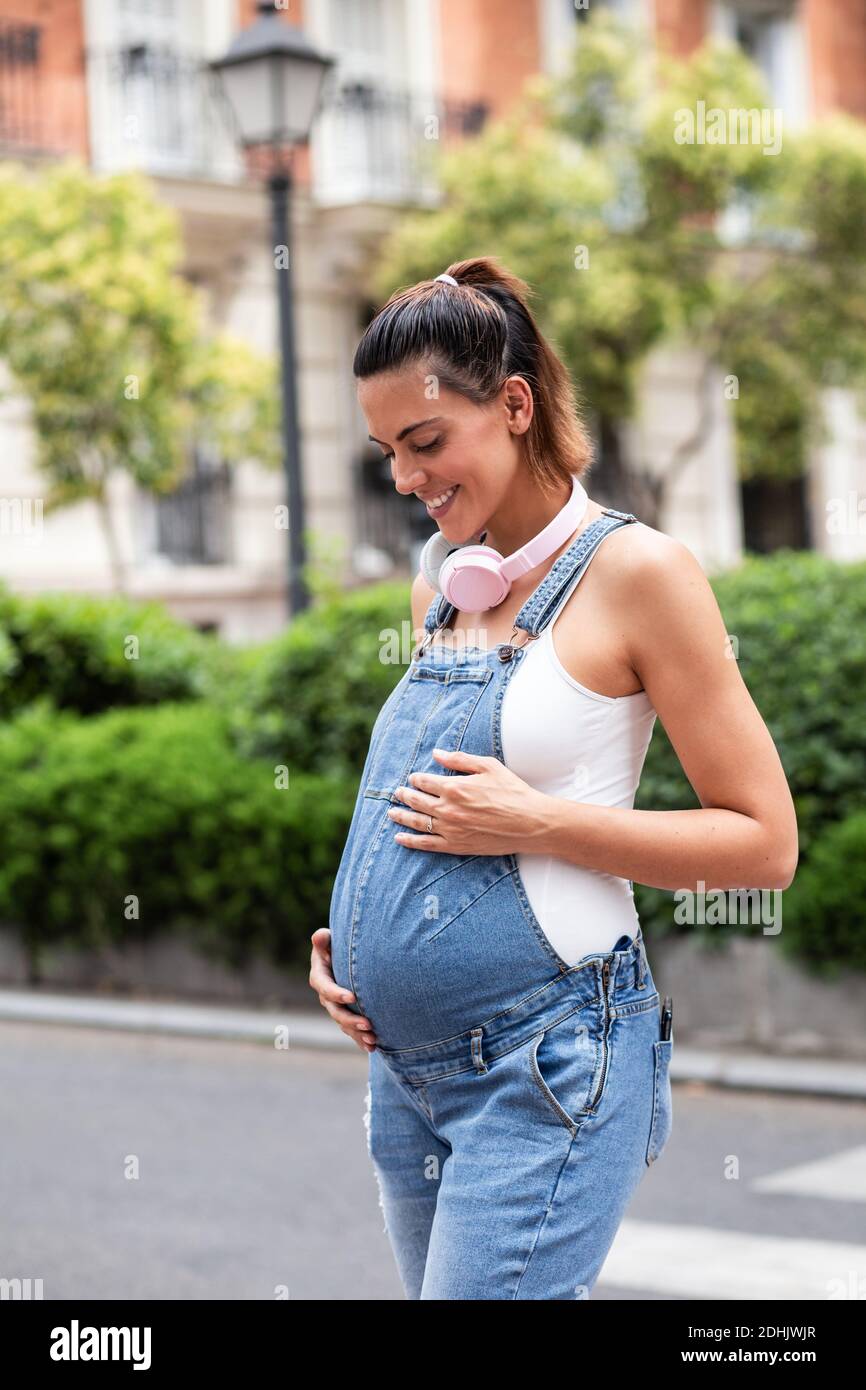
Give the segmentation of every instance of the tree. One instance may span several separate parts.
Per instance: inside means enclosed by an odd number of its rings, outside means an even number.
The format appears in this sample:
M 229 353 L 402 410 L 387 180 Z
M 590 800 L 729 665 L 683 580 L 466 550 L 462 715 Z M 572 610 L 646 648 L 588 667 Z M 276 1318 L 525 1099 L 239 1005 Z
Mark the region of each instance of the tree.
M 109 504 L 108 481 L 116 470 L 126 470 L 142 487 L 163 492 L 176 485 L 188 466 L 194 440 L 209 444 L 230 464 L 252 455 L 269 464 L 278 460 L 278 394 L 275 365 L 228 335 L 207 333 L 201 295 L 180 273 L 183 251 L 176 218 L 139 174 L 98 177 L 74 160 L 35 173 L 12 163 L 0 166 L 0 349 L 17 389 L 28 399 L 36 434 L 38 463 L 49 482 L 46 510 L 92 498 L 98 505 L 116 588 L 123 588 L 123 565 Z
M 408 213 L 384 246 L 370 289 L 382 298 L 395 287 L 436 273 L 450 261 L 494 253 L 535 287 L 542 326 L 560 350 L 596 423 L 607 491 L 655 525 L 667 491 L 705 436 L 718 369 L 739 379 L 735 418 L 740 476 L 792 476 L 802 470 L 805 444 L 819 389 L 827 383 L 858 385 L 866 366 L 866 136 L 860 124 L 840 117 L 796 138 L 784 132 L 779 152 L 766 155 L 760 142 L 688 143 L 681 138 L 684 111 L 772 111 L 759 73 L 733 45 L 713 42 L 683 61 L 656 54 L 646 36 L 602 11 L 581 26 L 565 79 L 533 78 L 509 114 L 436 161 L 443 197 L 440 209 Z M 698 428 L 675 449 L 662 476 L 622 452 L 621 425 L 633 411 L 639 374 L 651 349 L 670 338 L 685 338 L 704 359 Z M 730 209 L 740 210 L 745 229 L 735 241 L 730 234 Z

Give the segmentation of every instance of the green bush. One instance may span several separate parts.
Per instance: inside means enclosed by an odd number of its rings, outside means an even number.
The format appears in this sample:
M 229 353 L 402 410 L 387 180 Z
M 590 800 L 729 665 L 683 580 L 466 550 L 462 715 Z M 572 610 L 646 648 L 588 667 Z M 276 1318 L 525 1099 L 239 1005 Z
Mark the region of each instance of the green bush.
M 866 972 L 866 809 L 827 828 L 814 843 L 807 863 L 798 873 L 793 884 L 782 896 L 782 931 L 777 939 L 784 953 L 809 961 L 816 973 L 835 976 L 842 966 Z
M 34 953 L 43 941 L 117 941 L 174 927 L 230 962 L 260 951 L 274 960 L 307 964 L 310 932 L 327 923 L 330 894 L 375 716 L 405 670 L 412 639 L 408 583 L 392 581 L 329 599 L 298 617 L 279 639 L 238 652 L 176 624 L 159 606 L 83 598 L 20 599 L 0 591 L 0 712 L 15 716 L 0 734 L 0 918 L 20 924 Z M 855 852 L 863 859 L 858 819 L 866 777 L 866 725 L 861 714 L 866 677 L 866 564 L 842 565 L 810 553 L 785 551 L 754 558 L 712 582 L 747 685 L 776 743 L 795 799 L 800 831 L 801 867 L 784 900 L 782 944 L 803 954 L 864 965 L 862 891 L 825 887 L 853 881 Z M 699 804 L 658 721 L 635 804 L 643 810 L 687 809 Z M 672 894 L 635 883 L 637 907 L 648 934 L 685 930 L 718 936 L 722 927 L 678 928 Z M 274 765 L 291 768 L 289 790 L 274 788 Z M 126 920 L 123 901 L 134 893 L 141 903 L 140 919 Z M 130 634 L 139 638 L 139 660 L 127 660 L 123 644 Z M 159 704 L 159 708 L 105 711 L 112 705 Z
M 242 697 L 235 697 L 230 715 L 238 749 L 245 755 L 265 757 L 298 769 L 340 777 L 359 778 L 376 715 L 407 667 L 412 645 L 409 584 L 391 581 L 357 590 L 310 609 L 297 617 L 283 635 L 258 649 L 255 661 L 250 663 Z
M 138 603 L 119 597 L 105 599 L 82 595 L 48 594 L 27 598 L 0 587 L 0 714 L 7 717 L 37 698 L 48 697 L 56 706 L 89 715 L 117 706 L 131 706 L 200 698 L 213 686 L 219 685 L 232 660 L 231 650 L 174 619 L 157 603 Z
M 47 703 L 34 705 L 0 731 L 0 919 L 20 927 L 32 959 L 51 941 L 90 946 L 145 938 L 166 929 L 175 929 L 213 956 L 234 965 L 260 954 L 282 964 L 309 964 L 309 935 L 328 922 L 330 893 L 351 817 L 354 789 L 331 780 L 290 772 L 288 789 L 277 789 L 274 766 L 262 761 L 243 761 L 231 747 L 223 714 L 203 702 L 115 712 L 83 720 L 68 712 L 58 713 Z M 129 896 L 138 898 L 138 918 L 125 916 Z
M 746 684 L 776 744 L 793 795 L 798 819 L 802 873 L 818 837 L 830 826 L 862 806 L 866 769 L 866 721 L 863 717 L 863 693 L 866 688 L 866 563 L 841 564 L 814 553 L 781 550 L 768 557 L 748 557 L 738 569 L 714 578 L 713 587 Z M 641 809 L 675 810 L 699 806 L 660 722 L 656 724 L 635 805 Z M 658 934 L 672 931 L 672 894 L 635 884 L 635 898 L 643 922 Z M 703 927 L 705 933 L 731 929 Z

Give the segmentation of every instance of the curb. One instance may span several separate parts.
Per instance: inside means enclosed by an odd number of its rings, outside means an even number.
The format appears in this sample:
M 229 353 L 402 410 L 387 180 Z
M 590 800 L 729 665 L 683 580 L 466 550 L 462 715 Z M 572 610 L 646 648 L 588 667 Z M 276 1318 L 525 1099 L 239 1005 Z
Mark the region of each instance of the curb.
M 0 989 L 0 1021 L 58 1024 L 120 1031 L 267 1043 L 273 1047 L 276 1030 L 287 1029 L 290 1046 L 360 1054 L 360 1050 L 331 1020 L 297 1009 L 251 1009 L 157 1001 L 145 1001 Z M 866 1063 L 836 1058 L 784 1057 L 715 1048 L 700 1048 L 679 1042 L 672 1053 L 670 1073 L 674 1082 L 694 1082 L 740 1090 L 755 1090 L 861 1100 L 866 1099 Z

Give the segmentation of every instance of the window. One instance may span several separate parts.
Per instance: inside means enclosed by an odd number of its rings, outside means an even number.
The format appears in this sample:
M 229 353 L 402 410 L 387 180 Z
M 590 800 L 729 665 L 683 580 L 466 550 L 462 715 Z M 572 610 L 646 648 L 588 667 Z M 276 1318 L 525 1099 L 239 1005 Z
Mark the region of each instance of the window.
M 206 455 L 202 449 L 195 449 L 191 474 L 171 493 L 156 498 L 157 535 L 156 550 L 178 564 L 216 564 L 229 562 L 229 508 L 231 491 L 229 468 Z
M 785 123 L 793 127 L 802 125 L 808 117 L 804 41 L 795 0 L 716 0 L 713 12 L 713 33 L 737 44 L 763 73 L 774 106 L 782 110 Z
M 791 480 L 766 478 L 746 480 L 740 483 L 745 549 L 749 553 L 768 554 L 780 548 L 807 549 L 812 545 L 808 510 L 807 479 L 805 475 Z

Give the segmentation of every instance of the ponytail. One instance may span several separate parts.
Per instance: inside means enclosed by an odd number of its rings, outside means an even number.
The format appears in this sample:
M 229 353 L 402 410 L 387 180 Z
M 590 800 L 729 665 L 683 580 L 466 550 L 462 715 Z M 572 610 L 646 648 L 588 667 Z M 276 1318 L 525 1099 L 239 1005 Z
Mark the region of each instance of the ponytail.
M 557 485 L 587 473 L 592 461 L 591 444 L 577 408 L 570 379 L 564 364 L 539 330 L 527 302 L 531 292 L 524 281 L 503 267 L 494 256 L 452 262 L 446 272 L 459 282 L 456 287 L 443 280 L 426 280 L 394 294 L 369 324 L 357 348 L 353 365 L 354 376 L 362 379 L 420 361 L 441 386 L 454 390 L 480 406 L 494 399 L 508 376 L 523 376 L 532 391 L 533 417 L 523 440 L 527 467 L 543 491 L 555 492 Z

